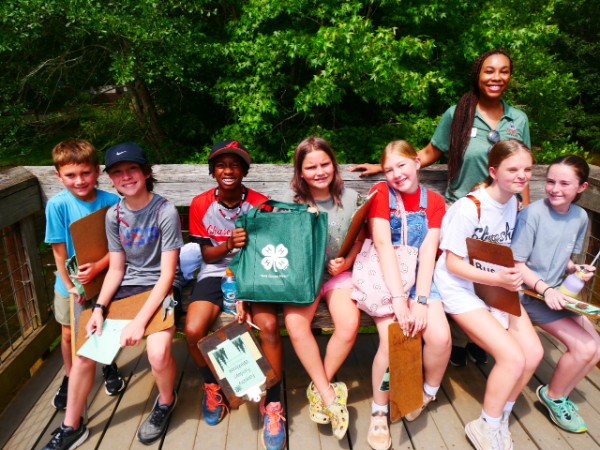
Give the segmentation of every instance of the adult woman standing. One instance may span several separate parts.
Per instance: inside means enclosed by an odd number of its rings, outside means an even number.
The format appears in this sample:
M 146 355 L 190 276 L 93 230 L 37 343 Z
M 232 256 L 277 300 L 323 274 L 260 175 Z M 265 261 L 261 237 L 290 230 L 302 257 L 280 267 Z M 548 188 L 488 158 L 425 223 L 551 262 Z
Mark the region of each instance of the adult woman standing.
M 470 79 L 471 88 L 461 98 L 457 104 L 448 108 L 443 115 L 429 143 L 417 153 L 422 167 L 426 167 L 441 159 L 442 155 L 446 155 L 448 162 L 448 184 L 445 194 L 445 200 L 449 205 L 469 193 L 474 185 L 484 180 L 488 174 L 488 155 L 492 146 L 499 141 L 509 139 L 518 139 L 531 148 L 528 119 L 525 113 L 509 105 L 502 97 L 509 84 L 513 71 L 513 64 L 509 55 L 503 50 L 494 49 L 483 53 L 473 63 Z M 453 346 L 450 361 L 455 366 L 466 365 L 467 349 L 474 362 L 487 363 L 487 355 L 475 345 L 467 342 L 465 335 L 451 323 Z M 360 176 L 372 175 L 382 171 L 381 166 L 373 164 L 359 164 L 349 170 L 354 171 L 361 171 Z M 529 186 L 520 194 L 524 205 L 529 204 Z
M 481 54 L 473 63 L 470 80 L 472 88 L 463 95 L 457 104 L 448 108 L 443 115 L 430 142 L 418 152 L 422 167 L 428 166 L 439 160 L 445 153 L 448 160 L 448 185 L 445 196 L 447 202 L 452 203 L 467 194 L 475 184 L 484 180 L 488 175 L 487 158 L 491 146 L 500 140 L 511 139 L 521 140 L 529 147 L 531 147 L 528 119 L 525 113 L 509 105 L 501 98 L 509 84 L 513 71 L 513 62 L 504 50 L 494 49 Z M 360 176 L 372 175 L 382 171 L 381 166 L 374 164 L 359 164 L 349 170 L 360 171 Z M 527 189 L 523 194 L 524 203 L 528 204 L 529 194 Z

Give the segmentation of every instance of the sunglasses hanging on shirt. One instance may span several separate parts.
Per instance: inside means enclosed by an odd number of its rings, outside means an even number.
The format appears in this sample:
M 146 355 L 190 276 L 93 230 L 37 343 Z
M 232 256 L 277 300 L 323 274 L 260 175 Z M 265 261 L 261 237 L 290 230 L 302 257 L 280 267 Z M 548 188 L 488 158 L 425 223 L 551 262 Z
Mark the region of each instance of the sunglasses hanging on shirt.
M 495 130 L 491 130 L 487 135 L 487 139 L 490 144 L 491 144 L 489 148 L 488 149 L 488 155 L 490 151 L 492 147 L 492 146 L 501 140 L 501 137 L 499 131 Z

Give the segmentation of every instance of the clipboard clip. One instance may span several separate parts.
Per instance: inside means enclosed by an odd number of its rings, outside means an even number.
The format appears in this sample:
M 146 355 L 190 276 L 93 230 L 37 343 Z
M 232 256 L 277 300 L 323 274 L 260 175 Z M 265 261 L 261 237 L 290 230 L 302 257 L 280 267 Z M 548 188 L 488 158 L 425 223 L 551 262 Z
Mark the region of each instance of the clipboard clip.
M 176 305 L 178 303 L 171 294 L 168 294 L 163 300 L 161 308 L 162 308 L 162 320 L 165 321 L 168 314 L 172 314 Z

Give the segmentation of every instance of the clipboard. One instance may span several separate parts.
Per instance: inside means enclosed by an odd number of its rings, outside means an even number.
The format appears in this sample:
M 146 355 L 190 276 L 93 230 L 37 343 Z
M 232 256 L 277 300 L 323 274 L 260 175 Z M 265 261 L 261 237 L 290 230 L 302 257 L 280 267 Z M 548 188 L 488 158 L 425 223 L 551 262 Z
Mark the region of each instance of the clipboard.
M 510 247 L 490 242 L 472 238 L 466 238 L 466 242 L 469 259 L 470 264 L 482 270 L 494 272 L 506 267 L 514 267 L 514 258 Z M 513 315 L 517 317 L 521 315 L 520 303 L 518 293 L 496 286 L 491 286 L 474 282 L 475 293 L 489 306 Z
M 423 377 L 421 333 L 414 337 L 406 337 L 403 333 L 398 322 L 393 322 L 388 326 L 390 386 L 389 402 L 390 406 L 390 419 L 393 424 L 407 414 L 423 406 Z
M 367 196 L 364 204 L 357 208 L 355 212 L 353 213 L 351 222 L 341 247 L 336 257 L 344 257 L 349 253 L 357 238 L 363 225 L 377 190 L 375 190 Z
M 570 299 L 570 303 L 567 303 L 563 308 L 582 315 L 584 315 L 596 320 L 600 319 L 600 307 L 577 299 L 569 296 L 566 296 Z M 527 288 L 522 290 L 523 293 L 540 300 L 544 302 L 544 296 Z
M 279 380 L 264 354 L 255 336 L 247 323 L 239 323 L 235 321 L 223 327 L 200 340 L 197 345 L 209 367 L 217 380 L 231 408 L 237 408 L 249 399 L 244 395 L 238 396 L 236 392 L 236 386 L 232 386 L 232 383 L 239 383 L 239 377 L 247 375 L 252 373 L 251 365 L 255 362 L 265 378 L 259 389 L 268 388 L 276 384 Z M 252 361 L 245 359 L 250 354 Z
M 105 227 L 105 217 L 109 206 L 106 206 L 70 224 L 70 230 L 77 260 L 78 265 L 98 261 L 108 253 L 108 246 Z M 104 268 L 90 283 L 83 285 L 86 299 L 91 299 L 99 294 L 102 284 L 108 268 Z
M 152 291 L 150 290 L 109 303 L 106 318 L 132 320 L 140 310 Z M 161 305 L 159 305 L 155 313 L 148 323 L 145 330 L 144 337 L 156 332 L 164 330 L 174 326 L 174 309 L 170 309 L 164 319 Z M 85 327 L 91 316 L 93 310 L 90 308 L 81 312 L 78 324 L 76 340 L 76 352 L 87 341 Z

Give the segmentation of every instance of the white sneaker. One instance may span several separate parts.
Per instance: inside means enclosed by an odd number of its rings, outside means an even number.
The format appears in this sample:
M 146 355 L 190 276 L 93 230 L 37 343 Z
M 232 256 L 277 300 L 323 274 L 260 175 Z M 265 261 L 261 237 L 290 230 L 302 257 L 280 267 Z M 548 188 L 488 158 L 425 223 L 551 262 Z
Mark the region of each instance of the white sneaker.
M 505 450 L 513 450 L 513 443 L 511 435 L 509 428 L 509 422 L 510 412 L 503 411 L 501 421 L 500 431 L 503 444 Z
M 387 414 L 380 411 L 372 414 L 367 437 L 367 441 L 373 450 L 386 450 L 390 448 L 391 444 L 391 437 L 388 423 Z
M 505 448 L 500 428 L 493 428 L 484 420 L 481 417 L 466 424 L 465 431 L 470 441 L 476 450 L 504 450 Z
M 428 405 L 430 403 L 436 399 L 436 397 L 435 396 L 431 396 L 423 392 L 423 405 L 419 408 L 406 414 L 404 417 L 408 422 L 413 421 L 418 418 L 418 417 L 422 412 Z

